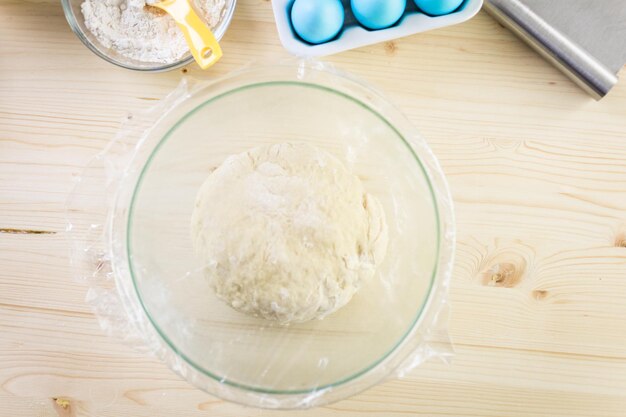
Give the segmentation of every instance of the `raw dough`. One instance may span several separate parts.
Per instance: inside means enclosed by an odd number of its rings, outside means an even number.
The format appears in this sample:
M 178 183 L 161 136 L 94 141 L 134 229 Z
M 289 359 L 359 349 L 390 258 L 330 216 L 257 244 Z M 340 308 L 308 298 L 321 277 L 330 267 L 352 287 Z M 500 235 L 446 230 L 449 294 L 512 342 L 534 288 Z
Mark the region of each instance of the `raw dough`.
M 379 201 L 365 191 L 359 178 L 349 172 L 338 159 L 310 145 L 283 143 L 254 149 L 228 158 L 208 177 L 198 193 L 191 226 L 194 248 L 204 263 L 205 273 L 218 296 L 238 311 L 281 322 L 300 322 L 323 317 L 347 304 L 365 280 L 372 276 L 386 254 L 388 237 L 384 212 Z

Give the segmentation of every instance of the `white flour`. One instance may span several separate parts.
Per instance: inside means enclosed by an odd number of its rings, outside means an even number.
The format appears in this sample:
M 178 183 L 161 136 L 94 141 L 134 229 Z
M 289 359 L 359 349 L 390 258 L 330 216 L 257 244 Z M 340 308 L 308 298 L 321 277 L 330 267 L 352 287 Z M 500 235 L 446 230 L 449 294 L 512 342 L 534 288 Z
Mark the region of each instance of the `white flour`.
M 104 47 L 113 49 L 125 57 L 143 62 L 170 63 L 177 61 L 189 52 L 184 36 L 170 16 L 146 7 L 146 0 L 85 0 L 81 7 L 86 26 Z M 216 27 L 220 20 L 224 9 L 226 0 L 192 0 L 199 14 L 212 28 Z

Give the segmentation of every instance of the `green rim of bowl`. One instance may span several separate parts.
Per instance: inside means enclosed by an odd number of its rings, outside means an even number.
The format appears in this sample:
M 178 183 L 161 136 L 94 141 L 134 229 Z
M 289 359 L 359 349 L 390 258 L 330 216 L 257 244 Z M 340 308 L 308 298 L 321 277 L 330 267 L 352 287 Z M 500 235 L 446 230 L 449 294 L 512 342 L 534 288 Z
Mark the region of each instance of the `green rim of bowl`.
M 438 271 L 441 246 L 441 226 L 438 203 L 431 181 L 426 169 L 410 144 L 402 134 L 385 118 L 366 104 L 343 92 L 324 86 L 311 83 L 292 81 L 272 81 L 245 85 L 228 91 L 211 98 L 196 107 L 185 115 L 172 127 L 168 131 L 155 147 L 141 171 L 134 189 L 128 213 L 126 243 L 128 263 L 134 289 L 142 308 L 159 335 L 172 350 L 197 371 L 219 383 L 236 388 L 258 393 L 278 395 L 291 395 L 306 394 L 340 386 L 356 379 L 364 375 L 386 360 L 392 353 L 396 351 L 414 329 L 420 318 L 431 296 L 436 276 Z M 275 390 L 252 386 L 232 381 L 225 377 L 221 377 L 205 369 L 196 363 L 177 347 L 161 329 L 146 307 L 138 287 L 131 257 L 131 238 L 132 222 L 136 199 L 141 187 L 145 175 L 152 163 L 153 159 L 163 145 L 167 142 L 171 135 L 178 127 L 202 108 L 224 97 L 250 89 L 259 88 L 269 86 L 296 86 L 316 89 L 337 95 L 355 103 L 377 117 L 399 137 L 411 153 L 418 164 L 428 184 L 435 212 L 437 231 L 437 239 L 436 261 L 431 276 L 428 291 L 414 319 L 405 333 L 396 344 L 379 359 L 370 365 L 355 373 L 336 382 L 307 389 L 291 390 Z

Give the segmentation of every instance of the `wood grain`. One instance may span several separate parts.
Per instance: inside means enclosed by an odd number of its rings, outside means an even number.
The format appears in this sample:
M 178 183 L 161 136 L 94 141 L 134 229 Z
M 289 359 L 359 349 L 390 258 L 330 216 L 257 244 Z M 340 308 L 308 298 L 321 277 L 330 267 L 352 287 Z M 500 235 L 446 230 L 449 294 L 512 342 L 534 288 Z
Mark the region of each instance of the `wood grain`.
M 375 85 L 404 111 L 427 139 L 442 163 L 452 189 L 458 220 L 458 253 L 451 294 L 450 332 L 458 351 L 452 366 L 431 362 L 404 379 L 386 382 L 353 398 L 316 410 L 289 412 L 290 416 L 342 417 L 437 416 L 585 416 L 622 417 L 626 409 L 626 99 L 626 84 L 622 82 L 602 102 L 594 102 L 563 76 L 483 12 L 469 23 L 343 53 L 327 60 Z M 67 27 L 58 0 L 5 0 L 0 3 L 0 416 L 87 416 L 110 417 L 173 416 L 277 416 L 281 413 L 243 408 L 216 399 L 186 384 L 159 362 L 105 336 L 84 301 L 85 288 L 73 282 L 66 257 L 64 209 L 65 198 L 81 168 L 113 137 L 123 117 L 154 105 L 179 83 L 181 71 L 151 75 L 132 73 L 107 64 L 84 48 Z M 187 74 L 210 79 L 254 62 L 269 63 L 289 57 L 278 42 L 269 0 L 240 0 L 233 23 L 224 40 L 225 59 L 207 74 L 189 66 Z

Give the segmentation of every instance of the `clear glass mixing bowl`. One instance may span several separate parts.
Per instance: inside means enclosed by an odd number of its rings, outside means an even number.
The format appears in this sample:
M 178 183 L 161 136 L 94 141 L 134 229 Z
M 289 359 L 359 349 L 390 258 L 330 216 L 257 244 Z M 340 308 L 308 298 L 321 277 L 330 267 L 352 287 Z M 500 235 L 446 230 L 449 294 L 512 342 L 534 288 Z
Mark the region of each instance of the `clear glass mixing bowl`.
M 104 47 L 85 25 L 84 17 L 81 11 L 81 5 L 84 0 L 61 0 L 66 19 L 72 30 L 87 48 L 104 60 L 113 64 L 127 69 L 148 72 L 160 72 L 169 71 L 190 64 L 194 60 L 190 53 L 179 60 L 168 64 L 143 62 L 132 59 L 120 54 L 113 49 Z M 225 33 L 232 19 L 236 4 L 236 0 L 227 0 L 221 20 L 213 32 L 217 40 L 221 40 Z
M 200 388 L 226 399 L 254 406 L 288 408 L 317 405 L 344 398 L 378 382 L 411 360 L 432 323 L 432 313 L 441 307 L 433 294 L 441 292 L 450 275 L 454 238 L 453 214 L 446 183 L 435 158 L 407 120 L 375 91 L 348 77 L 305 62 L 243 71 L 192 90 L 167 111 L 145 137 L 126 172 L 117 197 L 111 231 L 115 274 L 122 293 L 127 294 L 131 313 L 146 318 L 147 325 L 158 335 L 161 356 L 178 372 Z M 385 210 L 390 233 L 389 253 L 374 279 L 368 281 L 347 306 L 321 320 L 286 326 L 238 313 L 217 298 L 202 273 L 202 264 L 194 255 L 190 233 L 190 221 L 197 191 L 210 172 L 226 158 L 256 146 L 282 142 L 308 142 L 337 156 L 362 180 L 367 191 L 377 196 Z

